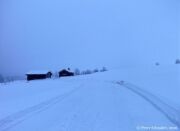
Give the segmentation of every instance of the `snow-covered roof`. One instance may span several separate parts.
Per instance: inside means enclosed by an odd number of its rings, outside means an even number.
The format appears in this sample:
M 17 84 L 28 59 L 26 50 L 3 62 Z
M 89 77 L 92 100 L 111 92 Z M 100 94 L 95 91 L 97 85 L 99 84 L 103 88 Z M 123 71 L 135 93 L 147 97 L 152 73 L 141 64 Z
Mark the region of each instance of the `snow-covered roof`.
M 37 70 L 35 71 L 30 71 L 26 73 L 27 75 L 30 74 L 46 74 L 51 71 L 43 70 Z

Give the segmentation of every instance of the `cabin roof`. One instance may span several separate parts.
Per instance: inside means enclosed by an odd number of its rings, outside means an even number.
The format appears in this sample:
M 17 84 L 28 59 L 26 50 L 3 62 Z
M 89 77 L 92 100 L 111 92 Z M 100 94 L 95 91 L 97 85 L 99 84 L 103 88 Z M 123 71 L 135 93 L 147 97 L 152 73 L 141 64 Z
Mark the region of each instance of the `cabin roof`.
M 30 71 L 26 73 L 26 75 L 39 74 L 46 74 L 52 71 L 41 70 L 37 70 L 35 71 Z
M 73 72 L 69 69 L 62 69 L 58 72 L 64 71 Z

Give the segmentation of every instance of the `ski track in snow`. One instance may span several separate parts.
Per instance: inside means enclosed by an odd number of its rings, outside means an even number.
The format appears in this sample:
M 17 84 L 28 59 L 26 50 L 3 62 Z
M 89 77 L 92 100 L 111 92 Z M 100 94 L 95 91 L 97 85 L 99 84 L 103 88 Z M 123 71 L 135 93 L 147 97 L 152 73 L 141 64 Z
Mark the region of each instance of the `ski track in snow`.
M 45 111 L 52 106 L 60 102 L 64 99 L 68 97 L 79 90 L 79 89 L 84 86 L 81 85 L 72 90 L 64 94 L 62 94 L 60 95 L 43 102 L 41 102 L 41 103 L 31 107 L 25 109 L 8 116 L 0 120 L 0 131 L 7 131 L 15 126 L 19 124 L 30 117 L 31 117 L 41 112 Z
M 0 120 L 0 131 L 7 131 L 11 129 L 22 122 L 35 115 L 39 113 L 47 110 L 52 106 L 60 102 L 64 99 L 70 96 L 81 89 L 83 86 L 82 84 L 68 92 L 55 97 L 36 105 L 25 109 L 13 114 L 6 117 Z M 173 107 L 167 103 L 166 103 L 157 96 L 152 93 L 145 90 L 129 82 L 120 81 L 112 82 L 111 80 L 111 83 L 120 85 L 120 86 L 124 87 L 133 92 L 148 102 L 160 112 L 170 121 L 174 124 L 179 128 L 180 128 L 180 111 Z M 64 123 L 61 128 L 64 128 L 68 130 L 71 130 L 71 127 L 82 128 L 77 126 L 72 123 L 78 119 L 78 115 L 77 114 L 81 114 L 84 111 L 77 106 L 73 113 L 67 118 L 71 121 L 68 123 Z M 92 115 L 91 121 L 87 121 L 88 124 L 90 122 L 92 129 L 89 130 L 94 130 L 97 120 L 98 122 L 99 113 Z M 76 114 L 76 115 L 77 116 L 73 115 L 74 114 Z M 86 123 L 86 121 L 83 122 Z M 108 83 L 110 82 L 109 80 Z
M 148 102 L 158 110 L 169 120 L 174 124 L 180 129 L 180 111 L 168 104 L 163 101 L 158 97 L 151 93 L 135 85 L 128 82 L 123 81 L 120 81 L 116 82 L 112 82 L 126 88 L 130 90 L 138 95 L 144 99 Z

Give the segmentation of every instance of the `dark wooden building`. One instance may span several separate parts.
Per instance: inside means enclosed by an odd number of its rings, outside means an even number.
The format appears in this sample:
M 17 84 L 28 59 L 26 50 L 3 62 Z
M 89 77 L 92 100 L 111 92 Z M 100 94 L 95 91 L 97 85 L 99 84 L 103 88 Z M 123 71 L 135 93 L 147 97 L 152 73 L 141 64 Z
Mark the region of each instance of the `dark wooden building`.
M 74 76 L 74 73 L 69 70 L 71 69 L 65 70 L 67 69 L 62 69 L 64 70 L 59 71 L 59 77 Z
M 27 78 L 28 81 L 33 80 L 42 79 L 51 78 L 52 74 L 50 71 L 33 71 L 29 72 L 26 74 Z

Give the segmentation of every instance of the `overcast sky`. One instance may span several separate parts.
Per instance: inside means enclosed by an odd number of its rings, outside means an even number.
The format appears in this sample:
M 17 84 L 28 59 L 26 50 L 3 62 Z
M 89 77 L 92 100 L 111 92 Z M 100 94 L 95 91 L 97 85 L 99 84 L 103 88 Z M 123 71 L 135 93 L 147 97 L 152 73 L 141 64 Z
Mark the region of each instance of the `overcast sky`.
M 66 67 L 78 68 L 82 69 L 106 66 L 110 68 L 125 66 L 147 64 L 152 64 L 158 61 L 161 63 L 172 63 L 178 56 L 178 38 L 180 42 L 180 26 L 178 26 L 178 16 L 180 18 L 180 10 L 178 13 L 178 6 L 179 0 L 0 0 L 0 74 L 19 75 L 31 70 L 41 70 L 48 69 L 57 70 Z

